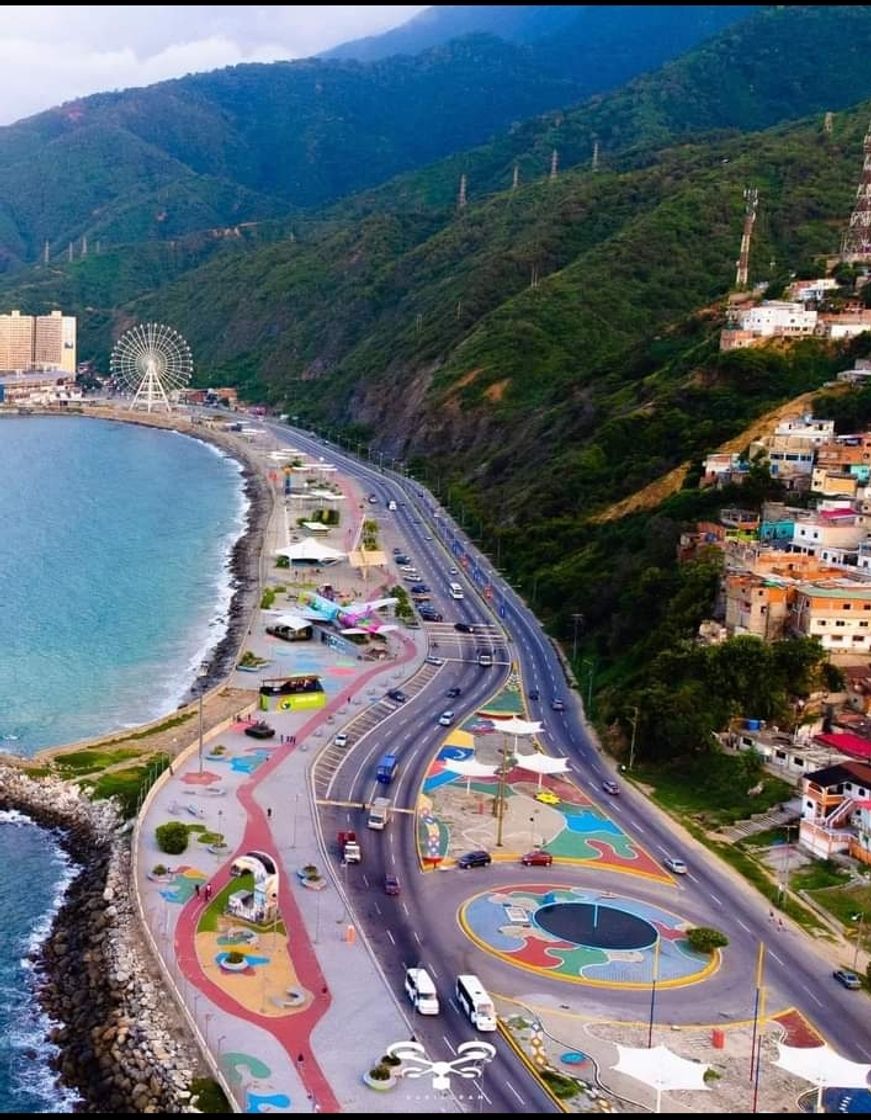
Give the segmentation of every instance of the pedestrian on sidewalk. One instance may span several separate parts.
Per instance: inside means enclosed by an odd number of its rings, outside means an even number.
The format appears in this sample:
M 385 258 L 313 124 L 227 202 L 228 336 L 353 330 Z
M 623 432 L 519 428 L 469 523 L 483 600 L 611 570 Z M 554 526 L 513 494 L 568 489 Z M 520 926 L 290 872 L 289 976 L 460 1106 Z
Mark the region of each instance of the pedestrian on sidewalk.
M 271 819 L 272 815 L 272 811 L 271 807 L 267 807 L 267 819 Z
M 195 890 L 197 898 L 198 897 L 200 897 L 201 891 L 201 887 L 199 882 L 198 881 L 195 885 Z
M 205 888 L 204 887 L 205 897 L 207 901 L 211 899 L 212 892 L 212 888 L 210 883 L 206 883 Z

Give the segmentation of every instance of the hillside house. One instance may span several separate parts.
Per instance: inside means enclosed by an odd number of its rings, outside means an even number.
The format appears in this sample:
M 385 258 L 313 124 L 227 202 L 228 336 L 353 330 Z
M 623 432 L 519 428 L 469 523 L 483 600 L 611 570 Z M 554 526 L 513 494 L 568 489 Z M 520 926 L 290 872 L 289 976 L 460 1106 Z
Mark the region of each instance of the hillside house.
M 845 580 L 820 583 L 802 583 L 797 586 L 792 597 L 788 631 L 799 636 L 818 638 L 825 649 L 834 652 L 864 653 L 871 651 L 871 585 L 864 585 Z
M 748 572 L 729 572 L 724 578 L 725 612 L 725 625 L 730 636 L 738 634 L 750 634 L 771 642 L 784 636 L 790 615 L 792 589 L 780 580 L 774 580 Z
M 848 854 L 867 863 L 871 860 L 871 765 L 858 761 L 846 761 L 806 774 L 802 780 L 801 797 L 802 807 L 798 843 L 819 858 L 827 859 L 837 854 Z

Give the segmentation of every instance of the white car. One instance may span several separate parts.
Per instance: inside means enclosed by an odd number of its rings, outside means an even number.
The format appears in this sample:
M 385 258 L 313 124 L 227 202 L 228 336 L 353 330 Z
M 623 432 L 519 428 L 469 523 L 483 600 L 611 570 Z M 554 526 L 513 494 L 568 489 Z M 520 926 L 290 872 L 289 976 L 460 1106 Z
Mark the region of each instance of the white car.
M 687 874 L 688 870 L 684 861 L 678 858 L 668 856 L 663 859 L 663 865 L 674 874 L 682 875 Z
M 334 739 L 334 745 L 338 747 L 343 748 L 348 745 L 348 735 L 344 732 L 339 732 Z
M 439 725 L 447 727 L 452 725 L 454 721 L 455 715 L 452 710 L 446 710 L 441 715 L 438 721 Z
M 425 663 L 436 666 L 442 666 L 444 663 L 444 659 L 440 657 L 433 655 L 428 655 L 425 659 Z

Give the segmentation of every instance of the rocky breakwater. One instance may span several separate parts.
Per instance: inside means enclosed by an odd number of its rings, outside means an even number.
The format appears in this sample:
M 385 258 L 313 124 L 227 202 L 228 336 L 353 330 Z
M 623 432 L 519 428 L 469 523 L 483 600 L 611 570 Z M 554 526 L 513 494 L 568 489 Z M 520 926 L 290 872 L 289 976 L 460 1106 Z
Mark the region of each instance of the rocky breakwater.
M 80 870 L 70 886 L 48 936 L 34 958 L 40 1004 L 53 1024 L 48 1037 L 59 1047 L 55 1063 L 63 1084 L 77 1091 L 81 1099 L 76 1111 L 91 1113 L 173 1113 L 197 1111 L 191 1104 L 191 1079 L 204 1073 L 197 1049 L 174 1012 L 174 1007 L 142 936 L 132 899 L 129 833 L 118 832 L 123 823 L 113 804 L 89 801 L 76 787 L 52 778 L 35 780 L 9 766 L 0 767 L 0 809 L 18 809 L 39 825 L 51 829 Z

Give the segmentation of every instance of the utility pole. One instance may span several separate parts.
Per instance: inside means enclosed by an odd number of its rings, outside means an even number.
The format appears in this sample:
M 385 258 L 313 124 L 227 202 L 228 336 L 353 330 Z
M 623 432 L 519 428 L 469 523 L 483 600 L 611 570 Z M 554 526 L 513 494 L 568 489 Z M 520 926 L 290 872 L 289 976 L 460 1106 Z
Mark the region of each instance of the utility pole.
M 200 684 L 198 706 L 199 741 L 198 746 L 198 773 L 202 776 L 203 770 L 203 686 L 201 681 Z
M 571 617 L 573 621 L 573 635 L 572 658 L 574 662 L 577 658 L 578 626 L 579 622 L 584 621 L 584 613 L 573 613 Z
M 47 238 L 44 242 L 43 257 L 43 261 L 46 266 L 49 262 L 49 242 Z
M 549 179 L 552 181 L 557 178 L 558 166 L 558 153 L 556 149 L 553 149 L 551 157 Z
M 632 733 L 630 745 L 629 766 L 629 770 L 633 769 L 635 748 L 637 724 L 639 712 L 638 706 L 635 706 L 632 721 Z
M 829 137 L 832 133 L 833 127 L 833 113 L 830 111 L 826 111 L 824 119 L 824 131 Z
M 599 139 L 595 137 L 594 141 L 592 161 L 592 171 L 595 172 L 599 169 Z
M 858 964 L 858 955 L 862 940 L 862 936 L 864 927 L 865 915 L 864 911 L 858 915 L 859 922 L 853 959 L 852 967 L 854 972 L 857 970 Z
M 536 289 L 539 285 L 539 270 L 537 264 L 533 264 L 531 268 L 530 289 Z
M 83 258 L 87 256 L 88 249 L 87 238 L 84 234 L 81 241 L 81 252 L 80 254 Z
M 518 187 L 519 181 L 519 165 L 515 163 L 513 171 L 512 191 L 516 191 Z
M 68 247 L 68 258 L 69 262 L 73 262 L 73 255 L 74 249 L 72 240 L 70 241 Z
M 465 209 L 467 202 L 467 177 L 465 173 L 462 173 L 460 179 L 458 202 L 458 209 Z

